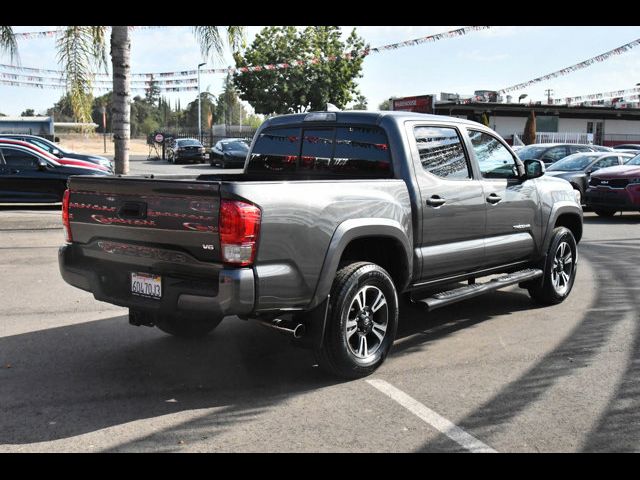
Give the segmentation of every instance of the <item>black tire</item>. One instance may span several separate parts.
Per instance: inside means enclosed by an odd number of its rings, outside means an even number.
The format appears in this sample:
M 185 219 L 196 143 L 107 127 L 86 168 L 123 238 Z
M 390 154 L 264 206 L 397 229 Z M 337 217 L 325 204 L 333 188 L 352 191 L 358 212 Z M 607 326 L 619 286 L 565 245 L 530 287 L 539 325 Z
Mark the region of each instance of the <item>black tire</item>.
M 162 331 L 171 335 L 183 338 L 200 338 L 205 336 L 218 326 L 223 318 L 201 318 L 163 315 L 156 320 L 156 326 Z
M 605 217 L 613 217 L 617 212 L 616 210 L 604 209 L 594 209 L 594 211 L 598 216 Z
M 532 287 L 527 288 L 533 301 L 543 305 L 553 305 L 561 303 L 568 297 L 574 284 L 577 268 L 577 247 L 575 239 L 571 231 L 564 227 L 558 227 L 554 229 L 544 266 L 542 280 Z
M 366 262 L 356 262 L 343 267 L 337 273 L 332 286 L 329 314 L 322 347 L 315 352 L 319 366 L 329 373 L 341 377 L 351 379 L 364 377 L 374 372 L 384 361 L 392 346 L 396 334 L 398 322 L 398 299 L 396 290 L 390 275 L 378 265 Z M 364 298 L 364 309 L 360 307 Z

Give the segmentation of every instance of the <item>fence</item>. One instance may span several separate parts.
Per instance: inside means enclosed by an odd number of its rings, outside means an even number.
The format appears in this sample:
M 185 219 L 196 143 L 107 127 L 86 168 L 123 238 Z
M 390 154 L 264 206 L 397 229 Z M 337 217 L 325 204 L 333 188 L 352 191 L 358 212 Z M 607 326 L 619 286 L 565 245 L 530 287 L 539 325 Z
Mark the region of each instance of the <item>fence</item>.
M 557 143 L 580 144 L 587 144 L 594 143 L 593 139 L 590 141 L 587 133 L 561 132 L 536 132 L 536 139 L 535 143 Z M 524 145 L 522 138 L 523 134 L 514 133 L 512 141 L 514 146 L 519 145 Z
M 181 129 L 177 130 L 168 128 L 160 131 L 167 138 L 191 138 L 199 140 L 205 147 L 210 148 L 219 141 L 228 138 L 242 138 L 246 140 L 251 141 L 257 129 L 245 128 L 240 129 L 232 127 L 225 129 L 217 129 L 213 131 L 204 131 L 199 135 L 197 130 L 187 129 Z M 147 138 L 147 143 L 152 145 L 155 134 L 150 134 Z

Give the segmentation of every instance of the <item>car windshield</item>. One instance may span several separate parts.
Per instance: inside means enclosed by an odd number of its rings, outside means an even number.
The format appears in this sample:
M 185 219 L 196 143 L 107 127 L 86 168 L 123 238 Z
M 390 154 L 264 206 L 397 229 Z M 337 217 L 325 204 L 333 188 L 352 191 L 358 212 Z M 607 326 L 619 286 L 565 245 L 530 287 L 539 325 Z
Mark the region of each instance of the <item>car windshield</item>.
M 178 140 L 177 143 L 178 146 L 202 146 L 202 145 L 199 141 L 192 139 L 186 139 L 182 140 Z
M 546 169 L 548 171 L 578 171 L 583 170 L 600 155 L 585 155 L 579 154 L 577 155 L 571 155 L 555 163 Z
M 235 141 L 233 142 L 227 142 L 222 144 L 223 150 L 227 151 L 236 150 L 244 151 L 248 151 L 248 146 L 246 143 L 239 141 Z
M 536 159 L 540 159 L 544 153 L 549 147 L 531 146 L 526 146 L 516 151 L 519 158 L 523 160 Z
M 638 156 L 632 158 L 632 159 L 625 163 L 625 165 L 640 165 L 640 155 L 636 155 Z

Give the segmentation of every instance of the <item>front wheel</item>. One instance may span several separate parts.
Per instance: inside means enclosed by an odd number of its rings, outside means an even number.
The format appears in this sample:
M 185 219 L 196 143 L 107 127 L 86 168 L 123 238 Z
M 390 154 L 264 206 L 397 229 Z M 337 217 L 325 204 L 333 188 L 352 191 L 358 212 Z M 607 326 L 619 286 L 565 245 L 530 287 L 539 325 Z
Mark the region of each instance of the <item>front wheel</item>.
M 164 332 L 178 337 L 187 338 L 199 338 L 205 336 L 218 326 L 223 318 L 202 318 L 175 316 L 163 315 L 156 320 L 156 326 Z
M 317 362 L 325 371 L 338 376 L 351 379 L 364 377 L 372 373 L 382 364 L 390 350 L 396 335 L 398 319 L 398 299 L 395 287 L 389 274 L 378 265 L 365 262 L 357 262 L 346 266 L 337 272 L 331 291 L 330 312 L 327 323 L 323 345 L 316 353 Z
M 573 286 L 576 274 L 577 252 L 577 247 L 575 239 L 571 231 L 564 227 L 558 227 L 554 229 L 544 268 L 542 280 L 537 286 L 528 288 L 529 294 L 534 301 L 543 305 L 554 305 L 563 302 L 568 296 Z

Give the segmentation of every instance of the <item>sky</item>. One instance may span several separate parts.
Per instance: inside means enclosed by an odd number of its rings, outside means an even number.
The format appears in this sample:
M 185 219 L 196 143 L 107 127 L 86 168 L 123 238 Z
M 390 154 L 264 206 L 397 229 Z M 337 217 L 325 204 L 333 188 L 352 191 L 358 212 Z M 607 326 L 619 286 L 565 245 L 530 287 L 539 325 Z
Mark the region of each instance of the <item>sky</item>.
M 457 37 L 371 54 L 363 62 L 362 77 L 358 81 L 360 92 L 367 98 L 369 109 L 376 109 L 382 101 L 392 96 L 407 96 L 433 94 L 444 92 L 471 95 L 476 90 L 498 90 L 559 70 L 640 38 L 640 26 L 498 26 Z M 545 89 L 553 89 L 552 97 L 557 98 L 633 88 L 640 82 L 640 45 L 626 52 L 567 75 L 548 80 L 511 93 L 516 102 L 519 94 L 528 94 L 527 100 L 546 101 Z M 190 27 L 167 27 L 167 28 L 132 31 L 131 73 L 194 70 L 203 59 Z M 0 85 L 0 112 L 9 115 L 18 115 L 28 107 L 43 115 L 64 93 L 60 90 Z M 343 26 L 344 37 L 353 29 L 372 47 L 418 38 L 455 29 L 461 26 Z M 18 46 L 20 66 L 58 70 L 54 37 L 19 39 Z M 201 75 L 201 89 L 217 95 L 222 91 L 223 74 Z M 179 98 L 183 107 L 197 97 L 196 92 L 164 93 L 172 102 Z M 206 68 L 218 68 L 234 65 L 227 48 L 225 58 L 207 62 Z M 15 26 L 14 32 L 56 30 L 56 26 Z M 247 46 L 263 27 L 250 25 L 247 29 Z M 8 53 L 0 52 L 0 64 L 10 64 Z M 0 67 L 0 73 L 28 73 L 11 71 Z

